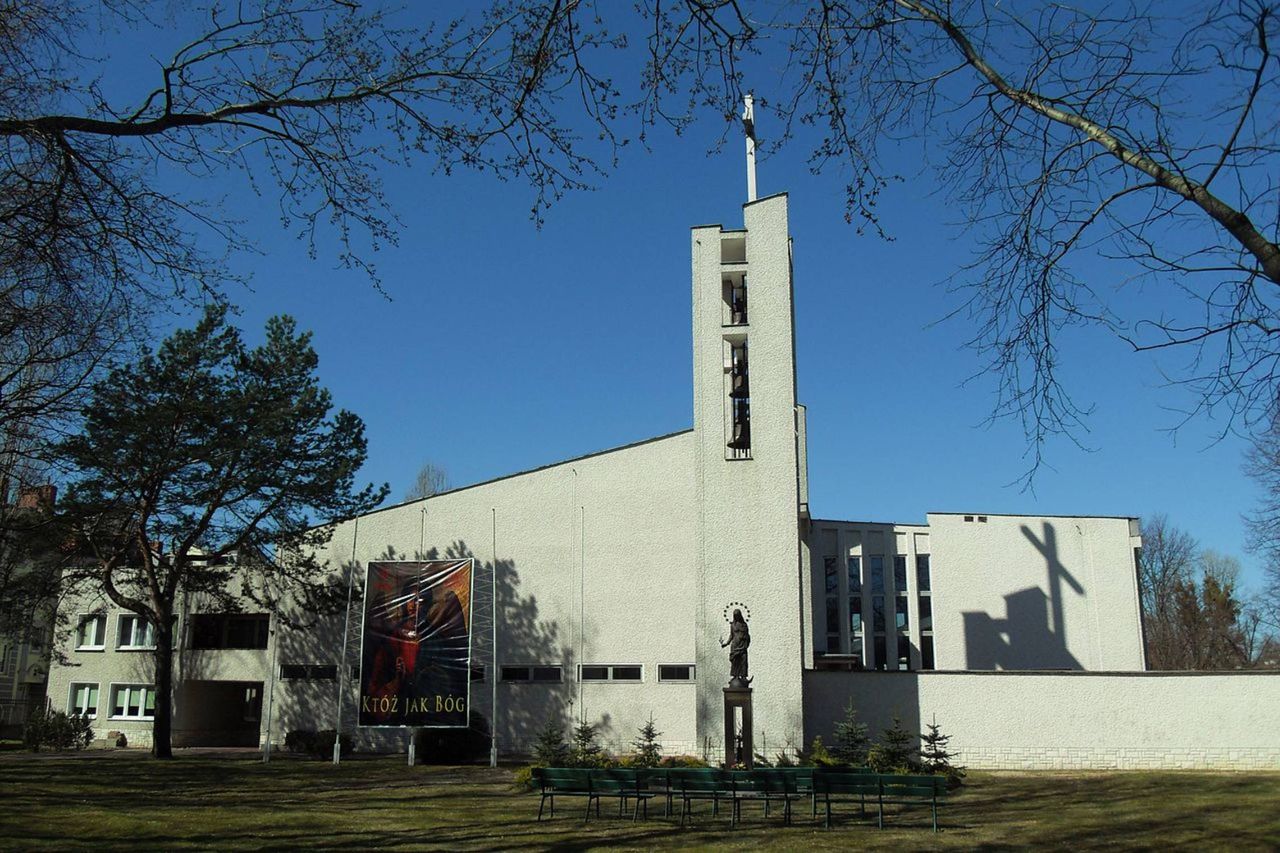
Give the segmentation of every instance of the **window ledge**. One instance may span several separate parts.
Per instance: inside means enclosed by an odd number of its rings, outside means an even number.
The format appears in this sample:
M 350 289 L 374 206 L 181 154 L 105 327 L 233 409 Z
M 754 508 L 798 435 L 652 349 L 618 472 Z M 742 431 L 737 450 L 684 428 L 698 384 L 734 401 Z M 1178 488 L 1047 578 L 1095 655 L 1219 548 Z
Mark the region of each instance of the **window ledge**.
M 105 644 L 101 646 L 80 646 L 75 648 L 74 651 L 79 652 L 101 652 L 106 650 Z

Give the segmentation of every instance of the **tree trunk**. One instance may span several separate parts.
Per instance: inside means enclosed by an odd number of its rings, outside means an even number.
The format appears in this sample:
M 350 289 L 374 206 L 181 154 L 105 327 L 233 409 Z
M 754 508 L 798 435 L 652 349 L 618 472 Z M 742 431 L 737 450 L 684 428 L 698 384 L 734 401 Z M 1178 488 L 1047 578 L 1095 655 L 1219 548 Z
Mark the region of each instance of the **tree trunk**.
M 152 753 L 155 758 L 167 759 L 172 757 L 171 737 L 172 725 L 172 696 L 174 635 L 173 620 L 170 614 L 165 613 L 155 626 L 155 711 L 153 725 L 153 740 Z

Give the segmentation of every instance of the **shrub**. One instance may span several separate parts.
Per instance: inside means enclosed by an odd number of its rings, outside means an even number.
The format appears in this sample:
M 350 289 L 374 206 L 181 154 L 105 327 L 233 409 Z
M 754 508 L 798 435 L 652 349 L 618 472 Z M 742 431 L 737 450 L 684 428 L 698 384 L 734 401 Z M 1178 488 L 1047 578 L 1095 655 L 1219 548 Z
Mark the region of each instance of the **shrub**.
M 664 756 L 660 761 L 658 766 L 665 768 L 701 768 L 710 766 L 708 761 L 699 756 L 683 754 L 684 755 L 676 755 Z
M 454 764 L 473 763 L 488 760 L 491 740 L 488 722 L 482 714 L 473 710 L 469 716 L 469 726 L 465 728 L 418 729 L 415 735 L 415 748 L 417 760 L 421 763 L 434 764 Z
M 890 727 L 883 732 L 878 742 L 869 749 L 868 764 L 871 769 L 879 773 L 910 773 L 919 766 L 912 758 L 916 751 L 913 744 L 914 736 L 904 728 L 900 719 L 895 716 Z
M 34 752 L 38 752 L 45 748 L 60 751 L 85 749 L 93 739 L 93 731 L 89 719 L 85 716 L 46 709 L 42 709 L 32 714 L 27 723 L 24 733 L 24 744 Z
M 314 749 L 316 734 L 315 730 L 300 730 L 296 729 L 287 732 L 284 743 L 285 749 L 291 753 L 311 753 Z
M 649 720 L 639 730 L 637 739 L 633 742 L 636 752 L 630 759 L 629 765 L 634 767 L 647 768 L 657 767 L 662 757 L 661 752 L 661 745 L 658 740 L 662 733 L 657 730 L 651 714 Z
M 776 753 L 774 765 L 779 768 L 787 768 L 796 766 L 796 762 L 789 753 L 785 751 Z
M 338 733 L 333 730 L 322 730 L 316 734 L 316 741 L 313 753 L 319 759 L 332 759 L 335 739 L 339 737 Z M 353 750 L 354 744 L 350 736 L 344 733 L 340 737 L 340 756 L 348 756 Z
M 837 764 L 823 742 L 821 736 L 815 736 L 807 753 L 801 754 L 801 766 L 831 767 Z
M 567 761 L 568 767 L 588 768 L 605 767 L 610 763 L 611 759 L 596 742 L 596 725 L 583 720 L 574 727 L 572 740 Z
M 931 723 L 927 725 L 928 732 L 921 735 L 922 747 L 920 751 L 921 769 L 927 773 L 946 777 L 950 787 L 960 786 L 965 775 L 965 768 L 951 764 L 952 754 L 946 750 L 951 736 L 942 734 L 935 715 Z
M 867 723 L 858 722 L 856 708 L 851 698 L 845 709 L 844 718 L 836 723 L 834 734 L 834 742 L 830 750 L 832 757 L 840 763 L 852 766 L 866 766 L 868 759 L 869 740 Z
M 286 750 L 292 753 L 310 755 L 322 760 L 332 758 L 334 743 L 337 733 L 333 730 L 325 730 L 319 731 L 299 729 L 290 731 L 286 734 L 285 743 Z M 350 754 L 353 750 L 353 742 L 349 735 L 341 734 L 341 755 L 345 756 Z
M 513 787 L 520 791 L 532 791 L 535 787 L 532 774 L 533 766 L 525 766 L 516 770 L 513 779 Z
M 568 747 L 565 742 L 563 728 L 557 713 L 553 712 L 537 735 L 533 751 L 534 765 L 545 767 L 563 766 L 568 756 Z

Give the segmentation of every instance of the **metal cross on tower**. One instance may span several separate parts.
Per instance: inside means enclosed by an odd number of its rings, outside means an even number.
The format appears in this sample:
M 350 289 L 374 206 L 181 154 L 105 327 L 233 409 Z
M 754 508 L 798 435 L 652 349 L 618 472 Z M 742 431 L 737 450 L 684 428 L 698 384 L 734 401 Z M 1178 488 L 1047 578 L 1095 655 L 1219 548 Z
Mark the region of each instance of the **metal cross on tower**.
M 747 189 L 748 203 L 757 200 L 755 157 L 756 142 L 755 138 L 753 100 L 752 94 L 748 93 L 744 95 L 744 112 L 742 116 L 746 137 Z

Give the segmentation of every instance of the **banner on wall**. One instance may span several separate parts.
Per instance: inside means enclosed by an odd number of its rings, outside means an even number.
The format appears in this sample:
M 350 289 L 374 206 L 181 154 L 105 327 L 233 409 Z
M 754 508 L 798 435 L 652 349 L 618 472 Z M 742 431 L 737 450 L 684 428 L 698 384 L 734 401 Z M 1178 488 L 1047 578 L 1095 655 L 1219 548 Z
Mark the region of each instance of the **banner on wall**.
M 469 723 L 471 626 L 474 560 L 470 559 L 451 560 L 370 562 L 367 567 L 364 597 L 358 725 L 364 727 L 466 727 Z

